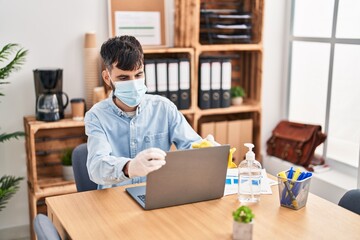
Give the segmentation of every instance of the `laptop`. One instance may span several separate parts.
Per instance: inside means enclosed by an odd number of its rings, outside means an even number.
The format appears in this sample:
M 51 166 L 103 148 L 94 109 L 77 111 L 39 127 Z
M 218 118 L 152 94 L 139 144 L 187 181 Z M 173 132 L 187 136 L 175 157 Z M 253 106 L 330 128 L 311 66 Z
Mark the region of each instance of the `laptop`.
M 161 208 L 203 201 L 221 198 L 224 194 L 224 190 L 226 177 L 228 157 L 230 146 L 227 145 L 213 147 L 173 151 L 167 153 L 166 160 L 166 164 L 159 169 L 148 174 L 147 179 L 146 186 L 139 186 L 126 188 L 126 192 L 138 203 L 146 210 Z

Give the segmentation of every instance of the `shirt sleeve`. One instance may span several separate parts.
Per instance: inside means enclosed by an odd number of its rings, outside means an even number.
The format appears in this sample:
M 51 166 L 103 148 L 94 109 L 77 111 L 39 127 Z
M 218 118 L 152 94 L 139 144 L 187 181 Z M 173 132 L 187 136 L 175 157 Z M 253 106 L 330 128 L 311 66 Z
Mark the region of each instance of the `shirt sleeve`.
M 201 141 L 202 139 L 195 131 L 187 121 L 186 119 L 180 111 L 179 112 L 175 106 L 176 105 L 170 105 L 168 110 L 172 113 L 169 116 L 170 127 L 169 131 L 171 140 L 175 145 L 177 149 L 188 149 L 192 148 L 192 143 Z
M 112 156 L 112 149 L 108 141 L 105 133 L 99 120 L 93 112 L 87 112 L 84 119 L 85 123 L 85 130 L 87 137 L 88 135 L 87 146 L 88 150 L 87 165 L 88 170 L 90 179 L 94 182 L 98 184 L 103 185 L 116 184 L 129 179 L 129 178 L 124 175 L 123 169 L 125 165 L 131 158 L 118 157 Z

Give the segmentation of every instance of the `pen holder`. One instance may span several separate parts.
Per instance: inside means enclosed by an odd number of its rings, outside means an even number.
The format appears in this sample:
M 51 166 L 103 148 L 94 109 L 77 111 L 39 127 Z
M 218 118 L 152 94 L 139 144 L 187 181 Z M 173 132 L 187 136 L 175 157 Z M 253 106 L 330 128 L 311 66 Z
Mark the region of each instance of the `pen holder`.
M 299 181 L 292 181 L 291 179 L 280 177 L 278 174 L 279 197 L 281 206 L 282 206 L 297 210 L 305 206 L 307 201 L 309 190 L 311 178 L 311 176 Z

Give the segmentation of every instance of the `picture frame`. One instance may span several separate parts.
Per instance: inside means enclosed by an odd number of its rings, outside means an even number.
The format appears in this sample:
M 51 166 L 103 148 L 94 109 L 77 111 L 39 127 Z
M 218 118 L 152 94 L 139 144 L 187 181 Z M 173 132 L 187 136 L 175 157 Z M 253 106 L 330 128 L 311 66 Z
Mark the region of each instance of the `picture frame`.
M 166 19 L 166 0 L 123 0 L 108 0 L 109 33 L 109 37 L 124 35 L 131 35 L 137 38 L 144 48 L 159 47 L 164 47 L 168 46 L 167 28 Z

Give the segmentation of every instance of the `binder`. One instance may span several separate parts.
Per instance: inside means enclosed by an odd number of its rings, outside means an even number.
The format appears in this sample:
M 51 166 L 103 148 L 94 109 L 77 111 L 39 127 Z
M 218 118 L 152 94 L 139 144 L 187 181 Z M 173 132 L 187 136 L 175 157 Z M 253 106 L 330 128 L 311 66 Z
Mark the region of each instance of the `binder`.
M 156 90 L 157 94 L 166 97 L 168 97 L 168 91 L 167 93 L 168 88 L 167 83 L 167 61 L 164 59 L 160 59 L 156 60 Z
M 211 108 L 220 108 L 221 102 L 221 95 L 220 97 L 221 91 L 221 64 L 220 60 L 213 59 L 211 62 L 211 91 L 210 89 L 211 97 L 211 102 L 210 104 Z
M 186 109 L 190 108 L 191 97 L 190 94 L 190 63 L 189 59 L 186 59 L 182 58 L 184 59 L 180 59 L 179 66 L 179 109 Z
M 200 59 L 200 83 L 198 104 L 201 109 L 206 109 L 210 108 L 210 84 L 211 72 L 210 59 Z
M 177 59 L 169 59 L 167 64 L 168 68 L 168 97 L 179 109 L 179 63 Z
M 150 60 L 146 59 L 145 62 L 145 83 L 147 87 L 147 93 L 150 94 L 156 94 L 156 77 L 155 62 L 154 60 Z
M 224 59 L 222 60 L 221 75 L 221 107 L 224 108 L 229 107 L 231 104 L 231 97 L 230 93 L 231 83 L 231 77 L 232 71 L 231 60 L 229 59 Z

